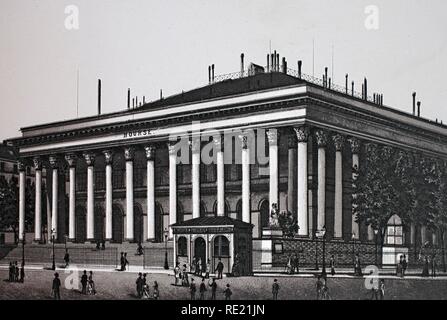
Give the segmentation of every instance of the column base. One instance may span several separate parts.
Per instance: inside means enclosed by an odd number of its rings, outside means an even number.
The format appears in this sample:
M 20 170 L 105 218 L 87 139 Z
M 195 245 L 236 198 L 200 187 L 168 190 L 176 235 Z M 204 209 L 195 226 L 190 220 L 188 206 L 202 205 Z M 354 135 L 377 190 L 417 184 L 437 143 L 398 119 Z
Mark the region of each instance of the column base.
M 41 239 L 34 239 L 33 242 L 35 244 L 43 244 L 43 240 Z
M 137 243 L 139 242 L 133 239 L 129 239 L 127 238 L 123 240 L 123 243 Z
M 76 238 L 71 238 L 73 239 L 68 238 L 67 241 L 68 242 L 72 243 L 76 242 Z

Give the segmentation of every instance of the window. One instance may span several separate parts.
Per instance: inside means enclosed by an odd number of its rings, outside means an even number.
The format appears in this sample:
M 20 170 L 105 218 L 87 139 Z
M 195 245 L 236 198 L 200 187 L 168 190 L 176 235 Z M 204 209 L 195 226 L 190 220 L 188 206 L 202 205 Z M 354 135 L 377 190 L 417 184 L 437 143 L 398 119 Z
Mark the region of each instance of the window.
M 184 237 L 180 237 L 178 240 L 178 256 L 187 256 L 187 239 Z
M 401 219 L 397 215 L 393 215 L 389 220 L 387 225 L 386 236 L 386 243 L 390 245 L 403 245 L 403 239 L 404 235 L 403 232 L 403 228 Z
M 223 257 L 229 257 L 230 253 L 229 252 L 229 243 L 228 239 L 224 236 L 217 236 L 214 240 L 214 256 Z

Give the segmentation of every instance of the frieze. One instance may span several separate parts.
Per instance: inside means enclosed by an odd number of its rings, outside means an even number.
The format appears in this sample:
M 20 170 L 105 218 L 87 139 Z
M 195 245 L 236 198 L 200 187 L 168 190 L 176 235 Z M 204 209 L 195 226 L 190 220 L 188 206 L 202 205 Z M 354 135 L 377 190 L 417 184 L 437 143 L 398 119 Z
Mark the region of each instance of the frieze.
M 233 233 L 233 227 L 195 227 L 187 228 L 183 227 L 179 228 L 173 227 L 173 233 L 176 234 L 216 234 L 229 233 Z

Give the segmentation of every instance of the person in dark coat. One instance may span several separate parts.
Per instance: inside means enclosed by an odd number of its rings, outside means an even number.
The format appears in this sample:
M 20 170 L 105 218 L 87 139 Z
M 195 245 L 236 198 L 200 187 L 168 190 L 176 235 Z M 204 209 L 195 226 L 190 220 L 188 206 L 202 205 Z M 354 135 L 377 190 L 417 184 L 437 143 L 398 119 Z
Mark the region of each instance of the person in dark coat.
M 405 253 L 403 256 L 402 265 L 402 275 L 405 276 L 408 265 Z
M 14 281 L 17 282 L 19 281 L 19 269 L 17 261 L 15 261 L 14 266 Z
M 422 273 L 422 277 L 428 277 L 429 275 L 429 263 L 428 258 L 429 257 L 425 256 L 423 269 Z
M 52 284 L 52 288 L 53 298 L 56 300 L 61 300 L 60 293 L 61 282 L 59 278 L 59 274 L 55 272 L 54 277 Z
M 272 286 L 272 290 L 273 300 L 277 300 L 279 291 L 279 287 L 280 289 L 277 279 L 274 279 L 274 282 Z
M 212 282 L 208 285 L 211 287 L 211 300 L 216 300 L 217 283 L 215 282 L 215 278 L 212 278 Z
M 120 263 L 121 266 L 120 271 L 124 271 L 125 269 L 125 263 L 124 252 L 121 252 Z
M 293 258 L 293 267 L 294 273 L 299 273 L 299 254 L 295 254 Z
M 232 292 L 230 288 L 230 285 L 228 284 L 227 283 L 226 288 L 224 291 L 225 300 L 231 300 Z
M 192 277 L 190 285 L 190 298 L 191 300 L 195 300 L 196 288 L 196 283 L 195 285 L 194 280 Z
M 70 257 L 67 249 L 64 256 L 65 267 L 66 269 L 69 265 L 70 261 Z
M 334 276 L 335 274 L 335 260 L 334 255 L 331 255 L 329 264 L 331 272 L 331 275 Z
M 432 258 L 431 262 L 432 276 L 432 277 L 436 277 L 437 263 L 435 254 Z
M 202 281 L 199 287 L 200 299 L 201 300 L 205 300 L 205 293 L 207 290 L 205 283 L 205 278 L 202 278 Z
M 81 277 L 81 281 L 82 289 L 81 293 L 83 294 L 87 294 L 87 286 L 88 280 L 87 271 L 85 270 L 84 269 L 83 274 Z
M 219 258 L 219 261 L 215 270 L 215 272 L 216 270 L 218 274 L 217 278 L 219 279 L 222 279 L 222 277 L 224 266 L 221 260 L 221 258 Z
M 129 261 L 127 259 L 127 252 L 125 252 L 124 255 L 124 270 L 126 270 L 129 265 Z
M 142 298 L 143 292 L 143 282 L 142 273 L 139 273 L 136 282 L 136 289 L 138 298 Z

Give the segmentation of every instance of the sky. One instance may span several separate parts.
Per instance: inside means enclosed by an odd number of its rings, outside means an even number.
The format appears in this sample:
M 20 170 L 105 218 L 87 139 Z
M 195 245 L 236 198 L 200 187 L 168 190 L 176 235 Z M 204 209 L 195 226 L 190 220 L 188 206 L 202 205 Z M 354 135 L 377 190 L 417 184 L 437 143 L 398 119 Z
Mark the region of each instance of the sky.
M 0 140 L 20 136 L 20 128 L 35 125 L 93 115 L 97 114 L 97 79 L 102 79 L 102 114 L 123 110 L 127 108 L 127 88 L 131 88 L 132 96 L 146 96 L 146 101 L 159 99 L 161 88 L 164 96 L 206 85 L 208 80 L 208 65 L 215 63 L 215 75 L 240 71 L 240 54 L 244 52 L 246 63 L 266 64 L 266 54 L 275 49 L 287 59 L 289 68 L 296 68 L 297 60 L 303 60 L 303 73 L 321 77 L 326 66 L 334 77 L 333 82 L 343 85 L 346 72 L 356 83 L 356 90 L 361 91 L 360 84 L 365 76 L 368 80 L 368 91 L 383 93 L 385 105 L 408 112 L 412 111 L 412 92 L 416 90 L 418 99 L 422 102 L 421 117 L 447 121 L 447 108 L 442 106 L 447 100 L 447 87 L 443 80 L 447 69 L 447 18 L 447 2 L 443 0 L 292 0 L 246 0 L 242 1 L 192 0 L 185 1 L 163 0 L 0 0 Z

